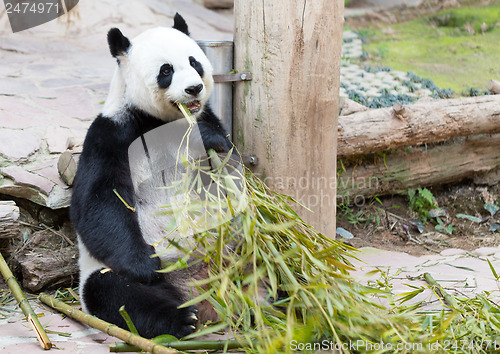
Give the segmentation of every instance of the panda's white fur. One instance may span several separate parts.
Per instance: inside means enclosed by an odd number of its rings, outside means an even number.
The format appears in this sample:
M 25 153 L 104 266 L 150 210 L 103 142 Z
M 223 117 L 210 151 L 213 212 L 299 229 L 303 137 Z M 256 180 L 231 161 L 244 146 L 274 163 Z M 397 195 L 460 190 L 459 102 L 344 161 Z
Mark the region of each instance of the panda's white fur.
M 139 200 L 132 180 L 128 151 L 130 145 L 153 130 L 182 117 L 176 103 L 183 103 L 193 108 L 192 113 L 196 117 L 204 148 L 227 153 L 231 145 L 221 124 L 206 103 L 213 88 L 212 66 L 198 45 L 190 37 L 184 20 L 176 13 L 173 28 L 156 28 L 146 31 L 130 41 L 117 29 L 109 30 L 108 39 L 111 53 L 118 61 L 103 112 L 94 120 L 86 136 L 75 181 L 70 212 L 79 239 L 80 259 L 80 297 L 84 310 L 125 328 L 125 323 L 117 311 L 123 304 L 141 334 L 150 337 L 165 333 L 180 337 L 193 332 L 205 310 L 193 306 L 178 308 L 190 296 L 189 278 L 201 278 L 206 270 L 201 267 L 193 267 L 175 274 L 159 274 L 160 258 L 151 257 L 154 253 L 164 251 L 164 246 L 153 247 L 165 234 L 166 220 L 157 217 L 157 207 L 160 203 L 158 189 L 152 188 L 143 194 L 144 200 Z M 146 175 L 152 171 L 145 166 L 133 166 L 141 170 L 139 174 Z M 175 251 L 162 254 L 163 259 L 176 258 Z M 171 143 L 176 149 L 179 143 L 166 141 L 167 150 Z M 122 202 L 138 207 L 133 211 Z M 214 315 L 209 313 L 206 318 Z
M 148 113 L 160 119 L 167 121 L 181 118 L 182 114 L 173 103 L 187 103 L 191 98 L 185 93 L 185 88 L 194 85 L 203 84 L 205 88 L 201 91 L 198 99 L 202 105 L 205 105 L 213 89 L 212 66 L 200 47 L 187 35 L 173 28 L 158 27 L 144 32 L 133 39 L 131 48 L 127 55 L 117 56 L 121 64 L 116 69 L 111 84 L 110 89 L 102 114 L 109 117 L 117 117 L 120 110 L 127 105 L 131 103 Z M 168 91 L 158 89 L 157 80 L 157 69 L 164 63 L 175 63 L 175 74 Z M 194 57 L 201 63 L 206 75 L 202 79 L 185 58 Z M 175 48 L 175 50 L 159 51 L 158 48 Z M 128 78 L 126 84 L 124 77 Z

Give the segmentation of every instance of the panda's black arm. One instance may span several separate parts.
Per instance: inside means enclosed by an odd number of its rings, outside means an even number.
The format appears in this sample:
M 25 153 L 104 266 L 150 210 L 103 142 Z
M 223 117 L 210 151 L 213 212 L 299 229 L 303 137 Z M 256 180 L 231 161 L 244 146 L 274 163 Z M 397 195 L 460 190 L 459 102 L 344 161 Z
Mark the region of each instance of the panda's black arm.
M 200 116 L 198 120 L 198 124 L 200 132 L 204 145 L 206 152 L 210 149 L 214 149 L 217 153 L 227 153 L 232 148 L 232 144 L 228 138 L 227 139 L 227 134 L 219 119 L 213 112 L 207 103 L 203 112 Z
M 80 238 L 92 256 L 105 264 L 114 271 L 133 280 L 146 283 L 156 280 L 160 277 L 156 271 L 161 268 L 159 258 L 150 258 L 155 249 L 146 243 L 143 239 L 136 214 L 122 201 L 114 191 L 133 209 L 135 200 L 128 162 L 128 146 L 133 138 L 132 133 L 123 128 L 117 129 L 109 119 L 97 118 L 90 128 L 84 143 L 84 147 L 79 163 L 73 194 L 71 208 L 71 217 L 77 232 Z

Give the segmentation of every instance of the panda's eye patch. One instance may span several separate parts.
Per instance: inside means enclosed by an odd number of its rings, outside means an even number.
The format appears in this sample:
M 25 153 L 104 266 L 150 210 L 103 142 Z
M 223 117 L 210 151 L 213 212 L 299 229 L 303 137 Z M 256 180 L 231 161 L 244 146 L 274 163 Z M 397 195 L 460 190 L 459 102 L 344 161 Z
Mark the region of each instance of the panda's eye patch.
M 160 74 L 164 76 L 168 76 L 172 74 L 174 72 L 173 67 L 172 65 L 168 64 L 163 64 L 160 70 Z
M 168 64 L 163 64 L 165 65 L 162 65 L 158 74 L 157 79 L 158 86 L 163 89 L 165 89 L 169 87 L 172 81 L 174 70 L 172 65 Z
M 189 62 L 192 67 L 197 71 L 201 78 L 202 76 L 203 78 L 204 72 L 203 68 L 201 64 L 201 63 L 196 60 L 193 56 L 190 56 L 189 58 Z

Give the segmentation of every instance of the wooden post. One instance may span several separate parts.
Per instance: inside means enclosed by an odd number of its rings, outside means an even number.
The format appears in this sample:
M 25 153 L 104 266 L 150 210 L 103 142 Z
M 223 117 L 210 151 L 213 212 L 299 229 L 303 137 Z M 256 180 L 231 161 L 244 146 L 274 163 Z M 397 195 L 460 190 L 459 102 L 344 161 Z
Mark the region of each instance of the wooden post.
M 242 154 L 257 157 L 258 161 L 255 171 L 274 190 L 290 195 L 309 208 L 312 212 L 305 209 L 297 210 L 304 220 L 331 238 L 335 237 L 336 191 L 336 149 L 340 68 L 344 0 L 235 0 L 235 68 L 240 71 L 251 71 L 253 81 L 236 83 L 235 87 L 233 136 L 236 144 Z

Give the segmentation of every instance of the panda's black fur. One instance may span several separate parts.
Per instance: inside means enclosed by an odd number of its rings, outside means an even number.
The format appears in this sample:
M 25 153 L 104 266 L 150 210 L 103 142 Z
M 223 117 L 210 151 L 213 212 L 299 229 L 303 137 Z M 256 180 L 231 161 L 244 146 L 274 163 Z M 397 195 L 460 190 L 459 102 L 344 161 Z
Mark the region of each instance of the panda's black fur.
M 86 275 L 79 286 L 85 311 L 123 328 L 127 327 L 118 310 L 123 305 L 142 336 L 149 337 L 166 334 L 182 337 L 194 331 L 200 320 L 197 307 L 178 308 L 186 299 L 184 291 L 179 285 L 179 279 L 171 279 L 176 275 L 159 273 L 160 259 L 151 257 L 156 250 L 144 240 L 136 213 L 125 206 L 117 196 L 114 189 L 130 207 L 137 204 L 131 177 L 128 156 L 128 149 L 131 143 L 143 134 L 168 122 L 170 117 L 158 117 L 126 99 L 122 104 L 116 104 L 111 114 L 104 112 L 95 119 L 88 130 L 80 159 L 74 186 L 70 214 L 79 238 L 81 275 L 87 270 L 88 264 L 93 264 L 96 270 Z M 196 117 L 205 149 L 214 149 L 219 152 L 228 152 L 231 145 L 219 120 L 207 104 L 203 104 Z M 118 29 L 111 29 L 107 35 L 111 53 L 120 66 L 134 42 L 123 36 Z M 185 34 L 189 34 L 187 25 L 180 15 L 176 14 L 173 28 Z M 193 58 L 197 63 L 190 64 L 202 78 L 205 74 L 204 69 L 198 58 Z M 163 88 L 158 78 L 158 87 Z M 193 98 L 199 93 L 194 90 Z

